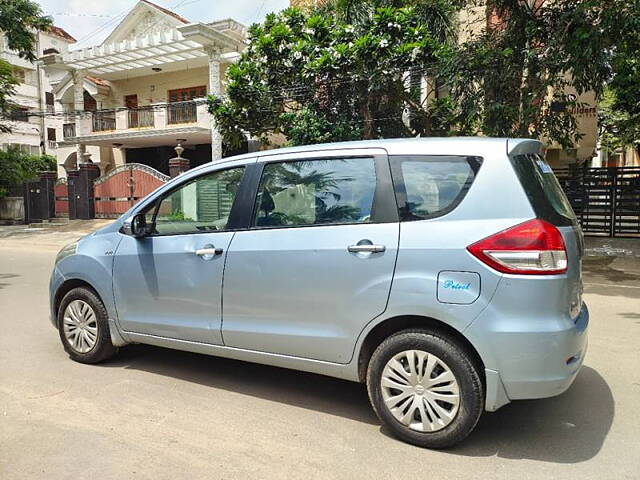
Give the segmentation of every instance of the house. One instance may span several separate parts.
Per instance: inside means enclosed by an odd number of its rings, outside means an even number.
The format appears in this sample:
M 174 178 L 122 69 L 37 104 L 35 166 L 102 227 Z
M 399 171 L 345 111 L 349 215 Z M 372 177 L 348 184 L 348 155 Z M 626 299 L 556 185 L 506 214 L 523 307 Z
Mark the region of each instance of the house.
M 191 159 L 191 167 L 222 157 L 222 140 L 207 109 L 206 97 L 209 93 L 224 94 L 224 74 L 228 65 L 236 60 L 245 47 L 246 27 L 231 19 L 207 23 L 194 23 L 147 0 L 140 0 L 100 45 L 67 52 L 45 54 L 40 60 L 48 74 L 57 76 L 52 88 L 57 108 L 65 118 L 58 130 L 58 146 L 59 174 L 64 175 L 66 170 L 75 169 L 78 163 L 89 160 L 99 165 L 102 175 L 125 163 L 138 163 L 150 166 L 164 173 L 168 173 L 168 160 L 175 155 L 174 148 L 179 143 L 185 148 L 184 157 Z
M 46 153 L 56 156 L 58 133 L 58 127 L 62 123 L 53 116 L 41 115 L 40 112 L 53 112 L 55 107 L 50 78 L 46 75 L 40 65 L 21 58 L 14 52 L 9 50 L 5 36 L 0 31 L 0 58 L 12 65 L 14 74 L 20 82 L 15 89 L 15 93 L 10 99 L 16 106 L 8 121 L 4 122 L 12 131 L 8 133 L 0 133 L 0 148 L 5 149 L 9 146 L 15 146 L 24 151 L 34 154 Z M 58 27 L 52 26 L 48 30 L 36 32 L 36 54 L 40 56 L 55 52 L 66 53 L 68 49 L 76 40 L 64 30 Z

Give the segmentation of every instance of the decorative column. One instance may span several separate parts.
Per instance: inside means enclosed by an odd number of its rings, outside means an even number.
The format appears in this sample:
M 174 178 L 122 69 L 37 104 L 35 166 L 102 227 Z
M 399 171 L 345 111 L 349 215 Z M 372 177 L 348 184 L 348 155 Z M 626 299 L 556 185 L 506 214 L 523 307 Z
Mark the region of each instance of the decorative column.
M 209 77 L 209 90 L 212 95 L 217 96 L 221 96 L 220 68 L 221 62 L 221 49 L 214 45 L 210 45 L 204 49 L 208 55 Z M 218 160 L 222 158 L 222 137 L 217 127 L 215 119 L 213 115 L 210 115 L 211 135 L 212 161 Z
M 84 85 L 85 73 L 81 70 L 77 70 L 72 73 L 73 79 L 73 90 L 74 106 L 73 110 L 76 136 L 80 136 L 82 133 L 82 115 L 84 111 Z M 83 156 L 86 151 L 86 148 L 84 144 L 76 144 L 78 164 L 82 161 Z
M 55 185 L 57 178 L 57 172 L 53 171 L 40 172 L 40 179 L 41 189 L 43 196 L 42 200 L 43 202 L 43 207 L 44 219 L 49 219 L 55 217 Z
M 92 162 L 90 158 L 91 154 L 85 153 L 82 159 L 82 163 L 78 164 L 79 171 L 75 189 L 77 203 L 76 204 L 76 218 L 81 219 L 91 219 L 95 218 L 94 180 L 100 176 L 100 170 L 98 166 Z
M 177 156 L 169 160 L 169 172 L 171 179 L 185 172 L 190 169 L 190 160 L 180 156 L 185 149 L 179 143 L 174 149 L 176 152 Z

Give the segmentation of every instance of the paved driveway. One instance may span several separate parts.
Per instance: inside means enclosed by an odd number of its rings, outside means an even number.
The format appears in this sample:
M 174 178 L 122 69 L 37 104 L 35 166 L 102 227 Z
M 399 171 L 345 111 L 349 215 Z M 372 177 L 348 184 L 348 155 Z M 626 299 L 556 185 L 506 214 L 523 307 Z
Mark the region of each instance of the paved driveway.
M 586 262 L 586 298 L 592 313 L 590 347 L 584 368 L 569 391 L 558 398 L 513 403 L 495 413 L 484 415 L 476 431 L 459 447 L 446 451 L 429 451 L 406 445 L 390 437 L 370 411 L 364 386 L 310 374 L 144 346 L 127 346 L 114 361 L 96 367 L 70 362 L 47 318 L 47 281 L 56 251 L 73 233 L 0 237 L 0 479 L 30 478 L 116 479 L 139 478 L 349 478 L 543 479 L 639 479 L 640 471 L 640 259 L 592 258 Z

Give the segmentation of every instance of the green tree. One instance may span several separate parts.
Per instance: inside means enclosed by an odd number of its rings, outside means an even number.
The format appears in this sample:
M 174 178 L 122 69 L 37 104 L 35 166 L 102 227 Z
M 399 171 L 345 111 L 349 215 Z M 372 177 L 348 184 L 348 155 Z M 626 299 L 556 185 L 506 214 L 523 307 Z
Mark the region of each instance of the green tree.
M 10 100 L 11 95 L 13 95 L 15 91 L 15 87 L 18 83 L 18 82 L 13 73 L 13 67 L 8 63 L 1 59 L 0 60 L 0 119 L 8 114 L 12 110 L 13 106 L 12 102 Z M 1 121 L 0 122 L 0 133 L 7 132 L 11 129 Z
M 22 151 L 15 147 L 10 147 L 5 151 L 0 150 L 0 198 L 6 196 L 10 188 L 23 183 L 34 178 L 41 172 L 55 170 L 56 166 L 56 161 L 55 157 L 48 155 L 33 155 Z
M 593 90 L 598 97 L 602 95 L 606 82 L 611 78 L 613 55 L 620 40 L 629 29 L 629 16 L 638 16 L 637 6 L 625 0 L 490 0 L 487 4 L 490 26 L 461 45 L 456 55 L 452 55 L 440 73 L 446 79 L 450 98 L 457 120 L 480 133 L 492 136 L 505 136 L 545 138 L 558 142 L 565 147 L 571 147 L 579 138 L 576 119 L 572 112 L 581 106 L 572 94 L 573 89 L 579 94 Z
M 348 24 L 360 24 L 370 20 L 375 14 L 377 9 L 387 7 L 395 8 L 412 7 L 420 17 L 425 27 L 437 38 L 442 41 L 455 39 L 457 31 L 453 18 L 456 13 L 466 4 L 467 0 L 330 0 L 321 4 L 316 10 L 317 15 L 333 15 L 340 22 Z
M 48 29 L 52 24 L 51 18 L 44 15 L 38 3 L 30 0 L 0 0 L 0 31 L 6 38 L 7 47 L 20 57 L 33 62 L 36 58 L 36 32 Z M 0 58 L 0 119 L 8 116 L 14 106 L 9 98 L 15 93 L 14 88 L 18 83 L 13 74 L 13 66 Z M 9 130 L 8 126 L 0 121 L 0 132 Z
M 640 154 L 640 1 L 635 1 L 635 14 L 627 20 L 627 30 L 617 43 L 612 62 L 613 76 L 606 89 L 600 105 L 600 116 L 601 140 L 603 147 L 612 150 L 624 147 L 634 146 Z
M 228 70 L 227 98 L 211 98 L 210 107 L 228 143 L 237 144 L 247 132 L 263 140 L 271 133 L 284 133 L 291 145 L 361 138 L 449 135 L 478 135 L 543 138 L 571 147 L 580 138 L 574 113 L 581 105 L 572 93 L 594 92 L 600 98 L 608 81 L 624 78 L 614 73 L 621 63 L 621 40 L 638 28 L 632 24 L 640 17 L 637 0 L 412 0 L 334 0 L 307 14 L 291 8 L 250 28 L 249 45 L 238 63 Z M 465 32 L 466 24 L 457 25 L 458 11 L 486 3 L 488 15 L 479 19 L 471 32 Z M 624 91 L 618 90 L 616 108 L 623 98 L 629 105 L 639 105 L 632 93 L 636 80 L 629 80 Z M 419 81 L 429 83 L 429 97 L 420 96 Z
M 432 110 L 423 108 L 408 82 L 408 70 L 422 71 L 434 65 L 439 58 L 448 54 L 450 49 L 444 39 L 449 33 L 428 28 L 430 14 L 451 20 L 441 23 L 450 29 L 454 11 L 446 1 L 433 2 L 433 10 L 424 10 L 417 7 L 370 7 L 367 14 L 359 14 L 357 22 L 346 22 L 344 15 L 334 15 L 329 11 L 307 14 L 293 8 L 268 16 L 263 24 L 252 26 L 249 31 L 249 45 L 237 64 L 228 68 L 227 98 L 211 98 L 209 106 L 228 144 L 239 145 L 246 131 L 266 142 L 270 133 L 284 133 L 291 144 L 313 143 L 361 138 L 411 136 L 430 133 Z M 421 113 L 425 120 L 414 124 L 406 122 L 406 111 L 409 106 Z
M 35 31 L 46 31 L 52 24 L 52 18 L 44 15 L 39 4 L 30 0 L 0 0 L 0 29 L 5 35 L 9 49 L 13 50 L 22 58 L 32 61 L 36 59 L 36 40 Z

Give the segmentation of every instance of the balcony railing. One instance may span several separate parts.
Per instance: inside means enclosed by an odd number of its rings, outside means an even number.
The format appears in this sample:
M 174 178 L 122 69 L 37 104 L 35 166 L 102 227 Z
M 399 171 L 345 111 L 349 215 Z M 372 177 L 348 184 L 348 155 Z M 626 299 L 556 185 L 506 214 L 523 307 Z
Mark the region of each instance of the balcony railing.
M 92 116 L 92 132 L 98 132 L 114 130 L 116 129 L 116 125 L 115 112 L 94 112 Z
M 176 124 L 193 123 L 197 122 L 197 107 L 195 102 L 177 102 L 167 104 L 167 124 Z
M 70 139 L 84 139 L 88 136 L 108 135 L 111 139 L 115 134 L 129 135 L 140 129 L 154 129 L 160 131 L 179 128 L 192 128 L 201 131 L 211 129 L 211 118 L 207 111 L 207 104 L 199 101 L 185 101 L 187 102 L 159 103 L 136 108 L 120 108 L 88 112 L 82 115 L 73 122 L 71 116 L 66 118 L 63 130 L 63 138 L 59 138 L 60 142 Z M 143 130 L 135 135 L 143 135 L 147 133 Z
M 137 128 L 154 127 L 154 110 L 151 108 L 146 108 L 142 108 L 130 109 L 127 112 L 128 128 Z
M 75 123 L 67 123 L 63 124 L 63 136 L 65 139 L 70 138 L 76 137 L 76 127 Z

